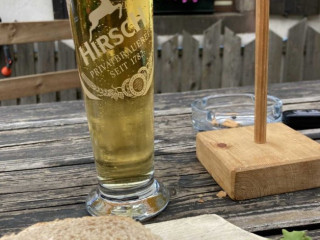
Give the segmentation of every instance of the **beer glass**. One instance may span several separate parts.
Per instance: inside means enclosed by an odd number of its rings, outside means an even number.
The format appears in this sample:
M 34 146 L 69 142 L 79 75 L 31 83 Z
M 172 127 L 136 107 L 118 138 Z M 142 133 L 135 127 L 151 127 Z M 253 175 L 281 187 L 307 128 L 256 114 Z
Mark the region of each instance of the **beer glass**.
M 85 103 L 94 156 L 98 179 L 98 188 L 88 195 L 86 203 L 86 208 L 91 215 L 120 215 L 129 216 L 138 220 L 145 220 L 159 213 L 167 206 L 169 199 L 168 192 L 161 183 L 154 179 L 154 141 L 153 118 L 153 88 L 154 76 L 153 27 L 152 0 L 70 0 L 68 8 L 77 57 L 78 68 L 83 92 L 85 97 Z

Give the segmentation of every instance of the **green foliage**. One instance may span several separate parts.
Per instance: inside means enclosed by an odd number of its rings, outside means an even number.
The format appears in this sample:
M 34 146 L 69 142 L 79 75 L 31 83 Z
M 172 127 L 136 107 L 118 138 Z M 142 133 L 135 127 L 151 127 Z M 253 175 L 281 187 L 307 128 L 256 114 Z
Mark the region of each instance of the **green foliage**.
M 284 229 L 282 230 L 283 236 L 284 237 L 279 240 L 312 240 L 312 238 L 307 236 L 306 237 L 306 232 L 302 231 L 296 231 L 288 232 L 288 231 Z

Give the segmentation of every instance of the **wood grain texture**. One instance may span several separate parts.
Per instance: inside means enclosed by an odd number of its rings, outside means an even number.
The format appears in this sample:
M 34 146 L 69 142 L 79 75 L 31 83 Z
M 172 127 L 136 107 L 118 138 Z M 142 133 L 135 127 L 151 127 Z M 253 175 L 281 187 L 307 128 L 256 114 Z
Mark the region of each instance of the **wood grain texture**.
M 268 124 L 267 131 L 268 135 L 267 142 L 259 145 L 253 142 L 254 129 L 253 126 L 200 133 L 197 136 L 197 157 L 213 177 L 232 199 L 238 200 L 242 200 L 276 194 L 320 187 L 320 181 L 315 180 L 320 178 L 320 145 L 316 142 L 280 123 Z
M 241 69 L 242 64 L 241 49 L 241 41 L 240 37 L 236 36 L 234 32 L 227 28 L 225 28 L 224 41 L 223 59 L 223 63 L 222 80 L 221 87 L 225 88 L 227 87 L 231 87 L 240 86 L 242 73 L 242 67 Z
M 23 76 L 38 73 L 42 73 L 54 72 L 57 64 L 57 68 L 62 70 L 71 68 L 75 69 L 75 64 L 74 53 L 71 53 L 72 56 L 67 57 L 66 55 L 71 54 L 66 49 L 62 49 L 58 54 L 61 56 L 66 57 L 65 61 L 61 59 L 60 64 L 55 61 L 55 46 L 54 42 L 47 42 L 53 40 L 71 38 L 70 28 L 68 20 L 57 20 L 59 21 L 37 22 L 11 23 L 7 24 L 0 24 L 0 29 L 6 33 L 0 37 L 0 42 L 4 40 L 4 43 L 25 43 L 17 45 L 17 62 L 15 63 L 17 76 Z M 22 77 L 18 80 L 14 78 L 10 79 L 4 83 L 0 83 L 2 86 L 7 87 L 10 85 L 8 90 L 14 89 L 11 95 L 8 93 L 4 94 L 0 93 L 1 99 L 10 99 L 6 101 L 14 101 L 14 98 L 18 97 L 18 98 L 22 97 L 19 101 L 20 104 L 27 104 L 41 102 L 50 102 L 57 101 L 57 93 L 52 91 L 59 86 L 48 89 L 48 80 L 51 80 L 52 83 L 54 75 L 51 74 L 47 75 L 42 75 L 34 76 L 34 83 L 29 76 L 26 77 L 26 81 L 24 82 Z M 76 90 L 67 90 L 68 96 L 70 97 L 65 97 L 66 92 L 62 92 L 62 100 L 76 99 L 79 94 Z M 57 80 L 57 84 L 62 83 L 67 78 L 71 76 L 69 73 L 65 76 L 61 76 L 62 72 L 55 76 L 63 78 Z M 38 50 L 35 56 L 33 41 L 34 42 L 41 41 L 35 45 L 37 45 L 36 49 Z M 44 80 L 47 84 L 44 88 L 42 86 Z M 60 86 L 64 89 L 68 89 L 70 87 Z M 40 92 L 45 94 L 35 95 Z M 19 83 L 19 86 L 12 86 Z M 5 92 L 2 88 L 0 91 Z M 6 40 L 3 36 L 7 36 Z M 72 82 L 74 78 L 70 80 Z
M 4 23 L 0 23 L 0 33 L 1 31 L 0 40 L 0 45 L 13 44 L 28 43 L 46 41 L 50 41 L 66 39 L 70 39 L 72 38 L 69 20 L 56 20 L 54 21 L 32 22 L 24 22 Z
M 0 185 L 0 190 L 7 194 L 0 194 L 1 201 L 0 230 L 1 234 L 12 231 L 16 231 L 33 223 L 61 218 L 85 216 L 84 200 L 87 194 L 96 184 L 92 154 L 84 109 L 83 101 L 72 101 L 60 103 L 48 103 L 36 105 L 5 107 L 0 108 L 0 159 L 1 179 L 10 179 L 17 178 L 18 184 L 11 182 L 9 186 Z M 251 232 L 272 230 L 287 227 L 307 226 L 320 223 L 319 212 L 320 206 L 318 201 L 319 189 L 308 190 L 244 201 L 235 202 L 227 198 L 219 199 L 216 195 L 221 189 L 201 165 L 195 157 L 195 135 L 191 126 L 191 111 L 189 105 L 192 100 L 211 94 L 245 92 L 252 92 L 252 87 L 208 90 L 180 93 L 156 95 L 155 108 L 155 149 L 155 156 L 156 177 L 164 182 L 170 189 L 172 195 L 169 207 L 161 214 L 150 222 L 158 222 L 209 213 L 218 214 L 238 226 Z M 320 81 L 307 81 L 303 83 L 286 83 L 271 85 L 269 89 L 270 93 L 283 99 L 285 109 L 294 108 L 316 108 L 319 104 Z M 75 173 L 77 169 L 81 174 Z
M 0 235 L 10 232 L 16 231 L 37 222 L 74 217 L 86 216 L 84 202 L 88 193 L 97 183 L 83 101 L 69 101 L 32 105 L 0 107 Z M 253 86 L 247 87 L 196 91 L 190 92 L 161 94 L 155 96 L 155 172 L 156 178 L 162 181 L 169 188 L 171 195 L 171 201 L 167 209 L 158 216 L 147 223 L 152 223 L 206 214 L 218 214 L 234 224 L 251 232 L 258 232 L 267 236 L 271 235 L 270 231 L 290 227 L 305 226 L 307 230 L 312 225 L 320 224 L 320 204 L 318 200 L 320 192 L 320 188 L 236 202 L 227 197 L 220 199 L 216 195 L 221 189 L 195 157 L 195 133 L 192 128 L 190 103 L 195 99 L 212 94 L 252 92 Z M 283 99 L 285 109 L 296 108 L 319 108 L 319 102 L 320 80 L 300 83 L 285 83 L 270 85 L 269 93 Z M 306 133 L 315 135 L 320 134 L 320 128 Z M 319 232 L 313 236 L 320 237 Z
M 183 34 L 183 47 L 182 45 L 183 52 L 181 70 L 181 91 L 199 90 L 200 89 L 201 71 L 201 66 L 199 57 L 199 42 L 195 39 L 188 33 L 184 31 Z
M 9 99 L 11 100 L 6 100 L 0 101 L 0 106 L 8 106 L 17 105 L 17 99 Z M 11 72 L 12 70 L 10 77 L 12 77 L 16 76 L 16 64 L 14 59 L 13 58 L 14 62 L 11 66 Z M 4 63 L 5 56 L 4 58 L 4 52 L 2 47 L 0 47 L 0 58 L 3 63 Z M 14 48 L 12 44 L 10 47 L 9 45 L 10 56 L 13 57 L 15 53 L 14 52 Z M 0 81 L 1 83 L 1 79 L 6 78 L 1 75 L 3 74 L 0 74 Z
M 179 91 L 181 86 L 180 77 L 180 68 L 178 58 L 179 58 L 178 54 L 178 36 L 176 35 L 162 45 L 162 54 L 161 75 L 161 92 L 175 92 Z
M 279 83 L 282 81 L 281 76 L 282 65 L 283 47 L 283 42 L 282 38 L 272 31 L 270 31 L 269 34 L 269 54 L 268 75 L 268 82 L 269 84 L 274 83 Z
M 281 83 L 281 74 L 282 58 L 283 42 L 281 37 L 280 37 L 272 31 L 269 31 L 269 48 L 268 81 L 270 83 Z M 242 86 L 250 85 L 254 85 L 255 67 L 255 41 L 253 41 L 244 46 L 243 63 L 243 67 Z
M 254 85 L 255 73 L 255 41 L 253 41 L 244 46 L 243 64 L 242 71 L 242 78 L 241 85 L 243 86 Z
M 16 57 L 17 55 L 16 68 L 16 74 L 17 76 L 34 74 L 36 71 L 35 60 L 34 45 L 33 43 L 27 43 L 23 44 L 18 44 L 17 47 L 17 52 Z M 4 84 L 11 80 L 10 79 L 6 79 L 6 81 L 2 81 L 0 84 L 4 86 L 5 87 L 0 89 L 5 92 L 7 96 L 3 98 L 2 97 L 0 99 L 11 99 L 20 98 L 21 96 L 20 103 L 21 104 L 30 104 L 37 103 L 37 96 L 34 95 L 36 94 L 28 95 L 19 95 L 21 94 L 15 95 L 13 91 L 11 90 L 17 88 L 17 86 L 11 84 L 11 89 L 9 85 Z M 20 89 L 24 89 L 23 85 L 20 85 Z M 23 97 L 25 96 L 30 96 L 28 97 Z M 3 90 L 7 89 L 7 91 Z M 2 95 L 3 94 L 0 94 L 1 97 Z M 24 82 L 21 83 L 24 84 Z
M 306 43 L 306 53 L 304 63 L 304 74 L 303 79 L 306 80 L 311 80 L 320 79 L 320 33 L 318 32 L 314 29 L 310 27 L 309 26 L 307 30 Z
M 211 27 L 204 31 L 203 36 L 204 34 L 203 47 L 202 66 L 201 89 L 217 88 L 221 87 L 222 63 L 222 59 L 220 55 L 221 37 L 222 26 L 222 22 L 218 20 L 218 22 L 212 25 Z
M 254 11 L 255 9 L 255 1 L 253 0 L 236 0 L 235 2 L 236 8 L 239 12 L 243 12 Z
M 290 29 L 288 35 L 287 46 L 284 67 L 283 78 L 283 82 L 290 82 L 299 81 L 303 80 L 303 67 L 304 51 L 307 25 L 307 21 L 308 20 L 304 19 Z
M 4 80 L 0 82 L 0 100 L 7 99 L 12 99 L 25 96 L 34 96 L 34 97 L 29 97 L 35 101 L 35 97 L 34 95 L 39 94 L 62 90 L 71 88 L 80 87 L 80 83 L 78 74 L 78 70 L 67 70 L 65 71 L 55 72 L 42 74 L 32 75 L 21 77 L 17 77 Z M 20 103 L 26 103 L 26 101 L 22 101 L 25 99 L 30 99 L 28 98 L 22 98 Z
M 221 55 L 223 47 L 223 36 L 221 33 L 221 25 L 229 26 L 227 18 L 222 21 L 218 21 L 205 31 L 203 44 L 193 38 L 185 37 L 191 41 L 190 48 L 186 40 L 179 49 L 178 44 L 172 44 L 165 41 L 164 49 L 155 41 L 154 49 L 158 51 L 158 58 L 155 58 L 155 92 L 160 94 L 163 83 L 165 88 L 164 92 L 183 91 L 187 91 L 197 89 L 197 79 L 201 77 L 201 84 L 203 89 L 218 88 L 222 87 L 222 74 L 224 77 L 224 87 L 252 84 L 252 78 L 253 72 L 252 68 L 253 60 L 252 56 L 253 46 L 250 44 L 244 47 L 244 54 L 242 58 L 241 54 L 240 39 L 235 36 L 227 37 L 230 32 L 226 31 L 226 40 L 231 40 L 226 44 L 224 57 Z M 270 33 L 269 64 L 269 82 L 281 82 L 284 75 L 283 69 L 286 69 L 286 60 L 282 64 L 283 52 L 283 42 L 281 38 L 275 34 Z M 306 79 L 317 79 L 319 74 L 318 59 L 318 34 L 309 33 L 306 43 L 306 54 L 303 66 L 303 73 Z M 57 70 L 74 69 L 74 60 L 71 48 L 68 50 L 60 43 L 57 54 Z M 28 53 L 22 49 L 22 53 L 17 52 L 17 57 L 21 59 L 16 62 L 15 66 L 27 66 L 34 63 L 38 64 L 37 59 L 38 53 Z M 81 91 L 72 89 L 57 94 L 57 100 L 72 100 L 77 98 L 81 98 Z M 28 98 L 23 98 L 21 103 L 34 103 L 41 100 L 41 96 Z M 66 28 L 70 31 L 67 20 L 63 20 L 60 24 L 60 28 Z M 51 24 L 58 24 L 58 22 L 53 21 L 44 26 L 50 28 Z M 286 49 L 294 49 L 295 45 L 291 43 L 289 38 L 288 43 L 291 47 Z M 7 100 L 7 104 L 13 104 L 17 100 Z M 167 81 L 171 81 L 173 86 L 165 86 Z M 26 75 L 23 72 L 18 70 L 18 75 Z M 196 49 L 197 45 L 203 45 L 202 49 Z M 34 23 L 36 29 L 42 22 L 38 23 Z M 33 61 L 26 56 L 33 55 Z M 296 62 L 294 55 L 290 60 Z M 183 81 L 193 81 L 186 84 Z M 304 37 L 298 33 L 300 39 Z M 51 58 L 49 55 L 42 58 Z M 222 69 L 222 64 L 227 65 Z M 231 53 L 227 53 L 229 48 Z M 297 68 L 293 67 L 295 72 Z M 199 51 L 203 53 L 199 55 Z M 231 46 L 235 47 L 230 49 Z M 36 68 L 31 66 L 32 69 Z
M 53 42 L 40 42 L 36 45 L 38 45 L 37 72 L 38 73 L 43 74 L 41 73 L 54 72 L 55 70 L 55 43 Z M 40 94 L 39 97 L 39 101 L 40 103 L 45 102 L 53 102 L 57 100 L 56 96 L 56 92 L 48 92 L 50 93 Z
M 269 43 L 269 18 L 270 0 L 261 0 L 256 3 L 256 30 L 255 63 L 255 111 L 254 134 L 254 139 L 255 143 L 262 144 L 266 143 L 266 130 L 267 108 L 268 79 L 268 65 Z
M 58 72 L 59 71 L 63 70 L 76 69 L 77 65 L 76 66 L 75 52 L 72 48 L 68 46 L 64 43 L 60 41 L 58 43 L 57 68 Z M 79 89 L 73 89 L 63 90 L 58 93 L 60 102 L 61 101 L 65 101 L 76 100 L 77 98 L 77 92 L 78 92 L 82 91 L 78 88 Z

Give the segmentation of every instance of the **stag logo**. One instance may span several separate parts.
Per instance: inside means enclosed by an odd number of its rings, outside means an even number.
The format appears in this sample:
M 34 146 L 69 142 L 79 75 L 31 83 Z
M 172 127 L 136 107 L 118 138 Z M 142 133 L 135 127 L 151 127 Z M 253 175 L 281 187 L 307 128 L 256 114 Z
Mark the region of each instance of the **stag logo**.
M 92 40 L 92 33 L 94 29 L 98 26 L 100 20 L 106 16 L 111 14 L 118 9 L 119 9 L 119 20 L 122 16 L 122 5 L 121 3 L 114 5 L 113 6 L 110 0 L 100 0 L 101 2 L 100 6 L 89 14 L 89 21 L 91 22 L 90 33 L 90 43 Z

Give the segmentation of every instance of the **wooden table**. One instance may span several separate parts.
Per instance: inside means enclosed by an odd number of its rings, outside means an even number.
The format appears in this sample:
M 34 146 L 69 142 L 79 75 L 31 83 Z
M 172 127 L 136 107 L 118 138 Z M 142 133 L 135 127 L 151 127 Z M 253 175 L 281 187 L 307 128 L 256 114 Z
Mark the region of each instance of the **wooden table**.
M 58 218 L 77 217 L 88 215 L 85 209 L 84 201 L 87 194 L 97 183 L 88 129 L 85 116 L 84 103 L 80 101 L 6 107 L 0 107 L 0 235 L 18 230 L 37 222 L 54 220 Z M 244 201 L 236 202 L 228 198 L 219 199 L 216 195 L 221 189 L 210 176 L 198 161 L 195 154 L 195 132 L 192 128 L 190 103 L 197 98 L 212 94 L 220 93 L 253 92 L 251 87 L 155 95 L 155 161 L 156 177 L 169 187 L 172 196 L 168 209 L 149 222 L 157 222 L 185 217 L 211 213 L 218 214 L 243 229 L 275 239 L 282 228 L 311 230 L 308 234 L 320 240 L 320 188 Z M 320 80 L 292 83 L 278 84 L 270 86 L 269 93 L 284 100 L 284 109 L 320 108 Z M 303 131 L 303 133 L 320 140 L 320 129 Z

